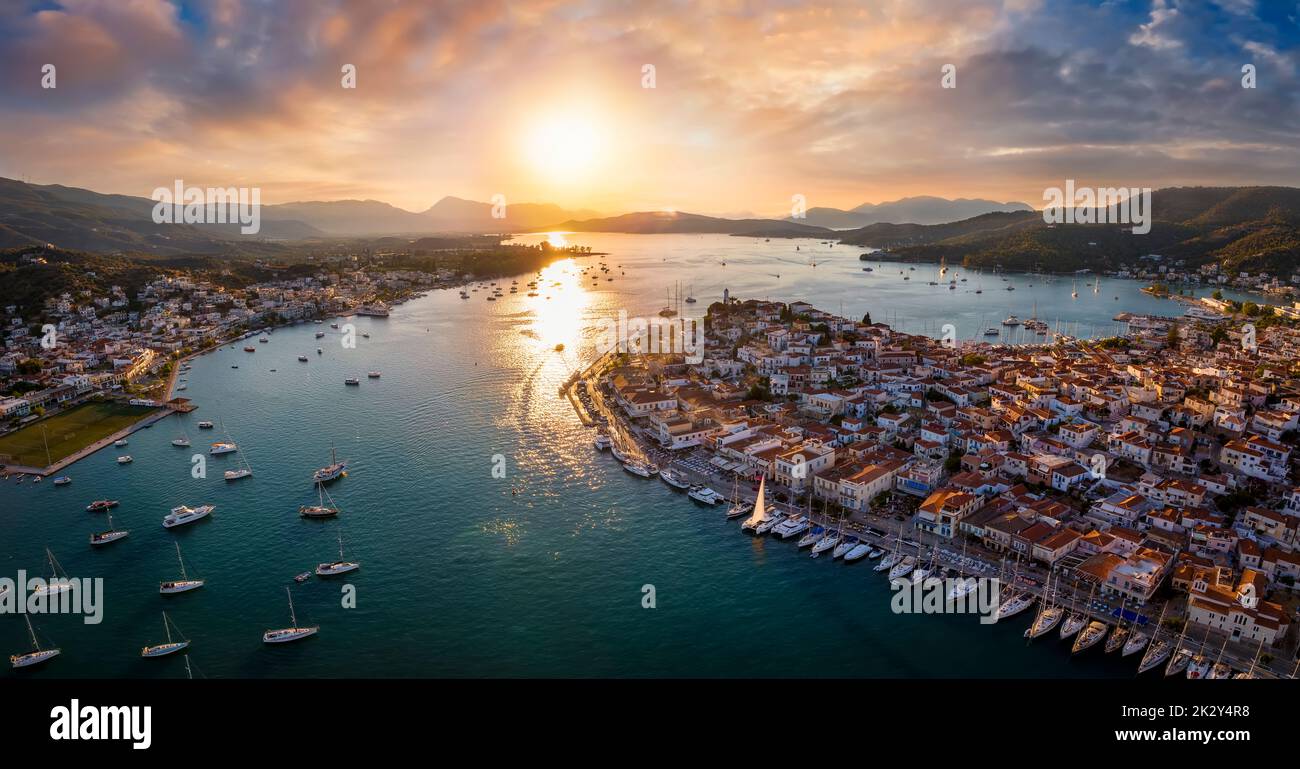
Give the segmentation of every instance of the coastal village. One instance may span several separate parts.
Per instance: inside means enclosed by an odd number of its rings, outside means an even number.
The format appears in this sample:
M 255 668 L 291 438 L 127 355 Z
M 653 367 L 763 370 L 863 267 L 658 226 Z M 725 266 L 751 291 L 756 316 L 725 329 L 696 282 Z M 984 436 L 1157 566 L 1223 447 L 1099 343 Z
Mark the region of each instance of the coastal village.
M 166 397 L 166 376 L 178 360 L 267 327 L 378 309 L 381 295 L 395 301 L 456 278 L 451 274 L 396 270 L 371 272 L 361 269 L 344 272 L 322 271 L 316 275 L 253 285 L 234 291 L 206 281 L 180 277 L 159 278 L 148 283 L 132 298 L 118 285 L 101 295 L 86 291 L 47 298 L 39 325 L 20 315 L 16 305 L 0 308 L 4 350 L 0 350 L 0 392 L 9 393 L 0 397 L 0 436 L 49 414 L 97 399 L 125 399 L 156 406 Z
M 1091 616 L 1104 636 L 1108 623 L 1154 647 L 1157 636 L 1171 668 L 1222 678 L 1230 667 L 1240 676 L 1293 676 L 1300 567 L 1300 489 L 1293 485 L 1294 446 L 1300 421 L 1300 382 L 1296 370 L 1300 331 L 1284 323 L 1257 329 L 1213 312 L 1231 307 L 1209 298 L 1200 310 L 1181 317 L 1133 317 L 1126 337 L 1093 341 L 1067 339 L 1020 347 L 904 335 L 881 323 L 827 314 L 810 303 L 725 300 L 708 308 L 704 355 L 694 363 L 681 354 L 610 354 L 600 361 L 579 391 L 584 416 L 601 425 L 597 446 L 608 445 L 639 476 L 658 474 L 702 503 L 726 502 L 747 514 L 762 480 L 770 516 L 755 532 L 790 537 L 803 533 L 799 546 L 845 550 L 850 535 L 872 545 L 872 558 L 905 545 L 916 566 L 962 574 L 1002 575 L 1041 599 L 1039 612 L 1068 608 Z

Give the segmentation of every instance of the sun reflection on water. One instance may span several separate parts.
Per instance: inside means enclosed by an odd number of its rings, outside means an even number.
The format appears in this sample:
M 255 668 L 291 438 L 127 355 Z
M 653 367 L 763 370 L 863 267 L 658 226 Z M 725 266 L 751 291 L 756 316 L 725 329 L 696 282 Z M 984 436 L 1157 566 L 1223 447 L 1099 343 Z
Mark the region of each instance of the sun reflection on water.
M 562 344 L 567 348 L 575 346 L 581 339 L 582 318 L 591 301 L 591 295 L 581 282 L 582 268 L 574 259 L 566 258 L 549 265 L 541 270 L 537 279 L 536 297 L 528 297 L 533 316 L 532 335 L 539 346 L 552 349 Z

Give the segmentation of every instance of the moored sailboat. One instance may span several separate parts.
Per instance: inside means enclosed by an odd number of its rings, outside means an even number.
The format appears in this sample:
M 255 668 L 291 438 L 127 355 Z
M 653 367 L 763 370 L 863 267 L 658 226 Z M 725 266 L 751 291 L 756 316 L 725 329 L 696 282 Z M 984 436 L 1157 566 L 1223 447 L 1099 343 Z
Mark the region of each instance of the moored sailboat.
M 1100 621 L 1093 620 L 1080 632 L 1073 645 L 1071 652 L 1077 654 L 1095 645 L 1103 639 L 1109 629 L 1109 625 Z
M 177 635 L 182 639 L 178 641 L 172 639 L 171 629 L 175 626 L 165 611 L 162 612 L 167 642 L 154 645 L 147 645 L 141 648 L 141 657 L 148 658 L 165 656 L 185 649 L 189 647 L 190 641 L 183 636 L 177 626 Z
M 360 565 L 359 562 L 344 560 L 344 556 L 341 535 L 338 536 L 339 549 L 339 560 L 332 562 L 322 563 L 317 566 L 315 570 L 316 575 L 322 577 L 339 575 L 359 569 Z
M 111 511 L 107 511 L 108 523 L 108 530 L 96 533 L 92 533 L 89 540 L 90 546 L 102 546 L 126 537 L 130 532 L 126 530 L 119 530 L 113 529 L 113 524 Z
M 187 575 L 178 540 L 175 544 L 181 575 L 180 579 L 161 581 L 159 590 L 160 594 L 167 595 L 185 592 L 202 587 L 205 583 L 205 579 L 191 578 Z
M 291 627 L 287 628 L 273 629 L 266 630 L 263 635 L 263 642 L 269 644 L 296 641 L 316 634 L 320 630 L 319 626 L 303 627 L 297 626 L 292 600 L 292 593 L 287 585 L 285 589 L 288 597 L 289 608 L 291 617 Z
M 61 653 L 61 649 L 57 648 L 45 649 L 41 648 L 34 631 L 29 615 L 24 614 L 25 619 L 34 650 L 30 652 L 9 656 L 12 668 L 20 668 L 32 666 L 45 662 Z

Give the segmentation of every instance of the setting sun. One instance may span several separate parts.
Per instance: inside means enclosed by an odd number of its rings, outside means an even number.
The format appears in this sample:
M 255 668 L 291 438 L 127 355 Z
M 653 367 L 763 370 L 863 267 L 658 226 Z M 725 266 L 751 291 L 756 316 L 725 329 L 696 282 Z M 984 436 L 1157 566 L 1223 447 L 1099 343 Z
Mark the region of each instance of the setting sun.
M 559 182 L 581 178 L 597 165 L 603 145 L 601 133 L 591 119 L 580 115 L 561 114 L 543 118 L 533 126 L 527 138 L 525 153 L 528 163 L 549 182 Z

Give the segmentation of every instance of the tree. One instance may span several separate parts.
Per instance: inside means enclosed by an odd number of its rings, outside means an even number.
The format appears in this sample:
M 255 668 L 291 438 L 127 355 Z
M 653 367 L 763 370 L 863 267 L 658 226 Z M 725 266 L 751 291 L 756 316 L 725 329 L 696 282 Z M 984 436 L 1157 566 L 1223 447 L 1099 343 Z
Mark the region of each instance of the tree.
M 864 325 L 871 325 L 872 323 L 870 313 L 864 313 L 861 323 Z

